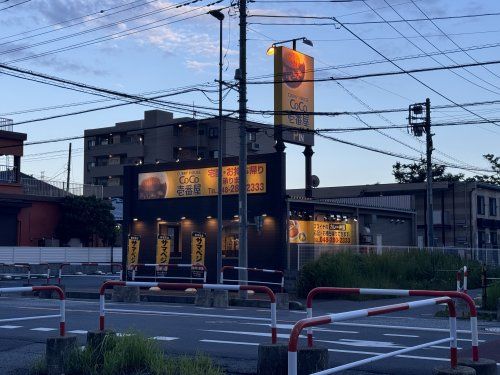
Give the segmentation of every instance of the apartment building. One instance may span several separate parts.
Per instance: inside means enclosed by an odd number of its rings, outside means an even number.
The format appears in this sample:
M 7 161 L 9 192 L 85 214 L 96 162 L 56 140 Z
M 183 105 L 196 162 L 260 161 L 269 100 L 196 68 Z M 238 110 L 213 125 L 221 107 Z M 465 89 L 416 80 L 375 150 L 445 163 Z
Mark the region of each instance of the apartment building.
M 204 119 L 182 118 L 174 118 L 172 113 L 159 110 L 145 111 L 143 119 L 117 123 L 113 126 L 85 130 L 84 171 L 84 183 L 104 186 L 104 197 L 123 198 L 123 181 L 124 165 L 135 165 L 202 160 L 218 157 L 218 131 L 219 121 L 218 117 Z M 247 149 L 249 155 L 274 152 L 274 137 L 272 128 L 262 131 L 256 131 L 262 128 L 262 124 L 247 122 Z M 223 118 L 223 156 L 237 156 L 239 152 L 239 135 L 238 130 L 239 122 L 235 119 Z

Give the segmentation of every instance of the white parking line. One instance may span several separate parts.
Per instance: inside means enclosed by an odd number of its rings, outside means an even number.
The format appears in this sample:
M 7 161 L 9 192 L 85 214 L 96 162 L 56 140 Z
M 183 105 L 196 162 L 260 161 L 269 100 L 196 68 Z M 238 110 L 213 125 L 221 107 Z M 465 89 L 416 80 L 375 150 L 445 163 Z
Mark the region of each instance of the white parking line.
M 35 328 L 29 329 L 32 331 L 47 332 L 57 330 L 54 328 L 49 328 L 41 327 L 37 327 L 39 328 Z
M 417 335 L 413 335 L 397 334 L 382 334 L 385 336 L 393 337 L 397 337 L 414 338 L 418 338 L 421 337 Z
M 174 337 L 158 336 L 153 337 L 151 338 L 158 341 L 171 341 L 179 339 L 176 337 Z
M 239 331 L 219 330 L 201 330 L 206 332 L 221 333 L 231 334 L 242 335 L 252 336 L 265 337 L 271 337 L 271 333 L 255 332 Z M 277 334 L 277 338 L 289 339 L 289 334 Z M 305 336 L 301 335 L 300 338 L 305 338 Z
M 384 353 L 377 352 L 357 351 L 350 350 L 334 349 L 328 349 L 329 352 L 349 353 L 351 354 L 372 355 L 379 355 Z M 450 360 L 449 358 L 427 357 L 423 356 L 403 355 L 399 355 L 395 357 L 398 357 L 403 358 L 420 359 L 427 360 L 440 361 L 449 362 Z
M 239 345 L 258 346 L 259 344 L 260 343 L 241 342 L 234 341 L 230 341 L 216 340 L 203 339 L 198 341 L 201 341 L 199 342 L 212 343 L 226 344 L 235 345 Z
M 5 329 L 12 329 L 21 328 L 22 326 L 7 325 L 4 325 L 0 326 L 0 328 Z
M 336 330 L 335 330 L 323 328 L 315 328 L 315 331 L 327 332 L 332 333 L 340 333 L 355 334 L 359 334 L 359 332 L 357 331 Z M 291 330 L 292 329 L 294 325 L 292 324 L 278 324 L 275 326 L 279 329 L 287 329 Z M 252 325 L 265 326 L 269 327 L 270 325 L 269 324 L 261 323 L 245 322 L 247 323 L 241 323 L 239 324 Z
M 79 334 L 87 334 L 88 331 L 86 330 L 71 330 L 73 331 L 68 331 L 68 333 Z

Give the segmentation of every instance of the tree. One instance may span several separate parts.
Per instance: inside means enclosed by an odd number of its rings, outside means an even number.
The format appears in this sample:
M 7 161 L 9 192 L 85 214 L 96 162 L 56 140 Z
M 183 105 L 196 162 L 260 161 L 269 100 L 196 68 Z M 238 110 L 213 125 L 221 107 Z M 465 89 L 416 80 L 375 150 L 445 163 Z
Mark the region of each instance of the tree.
M 492 154 L 486 154 L 482 156 L 490 163 L 490 166 L 493 174 L 489 175 L 475 175 L 474 180 L 495 185 L 500 185 L 500 157 L 496 157 Z
M 393 166 L 393 171 L 392 173 L 398 183 L 418 183 L 426 181 L 426 161 L 422 158 L 419 162 L 415 162 L 411 164 L 403 164 L 398 161 Z M 461 181 L 465 178 L 463 173 L 456 174 L 446 173 L 446 166 L 432 163 L 433 181 Z
M 61 212 L 62 212 L 56 232 L 58 237 L 63 243 L 67 243 L 71 238 L 78 238 L 86 246 L 92 239 L 95 235 L 102 240 L 106 245 L 113 245 L 116 239 L 115 220 L 111 212 L 113 208 L 112 204 L 106 200 L 99 199 L 94 196 L 89 197 L 75 196 L 66 196 L 61 205 Z
M 446 166 L 437 164 L 432 164 L 433 174 L 433 181 L 475 181 L 487 183 L 495 185 L 500 185 L 500 158 L 492 154 L 486 154 L 482 156 L 490 163 L 492 174 L 475 175 L 475 176 L 465 178 L 463 173 L 456 174 L 446 173 Z M 393 166 L 393 171 L 392 173 L 398 183 L 411 183 L 426 182 L 426 163 L 425 159 L 420 159 L 420 161 L 409 164 L 401 164 L 400 162 L 396 162 Z

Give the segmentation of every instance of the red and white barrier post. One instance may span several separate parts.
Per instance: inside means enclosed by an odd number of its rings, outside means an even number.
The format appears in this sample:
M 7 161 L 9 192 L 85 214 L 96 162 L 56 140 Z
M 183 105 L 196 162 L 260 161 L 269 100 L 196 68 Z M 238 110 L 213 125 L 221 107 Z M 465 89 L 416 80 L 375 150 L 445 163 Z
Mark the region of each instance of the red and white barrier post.
M 65 336 L 66 329 L 65 326 L 65 295 L 63 290 L 57 286 L 53 285 L 47 285 L 43 286 L 36 286 L 20 287 L 0 288 L 0 294 L 5 293 L 32 292 L 49 290 L 54 291 L 58 294 L 60 302 L 60 313 L 56 315 L 50 315 L 31 317 L 12 318 L 6 319 L 0 319 L 0 322 L 10 322 L 15 321 L 34 320 L 39 319 L 59 317 L 60 321 L 59 326 L 60 336 Z
M 288 348 L 288 375 L 297 375 L 297 358 L 298 342 L 302 329 L 348 320 L 385 314 L 433 305 L 446 303 L 449 309 L 450 323 L 450 333 L 449 338 L 434 341 L 403 349 L 388 353 L 384 353 L 373 357 L 361 360 L 326 370 L 316 374 L 330 374 L 342 371 L 379 360 L 392 357 L 413 351 L 448 342 L 450 343 L 450 364 L 452 368 L 457 368 L 457 347 L 456 314 L 455 305 L 451 298 L 447 297 L 440 297 L 429 299 L 416 301 L 373 308 L 340 313 L 302 319 L 296 323 L 291 331 Z
M 457 292 L 460 292 L 467 293 L 468 275 L 468 271 L 467 266 L 464 266 L 458 270 L 456 274 L 457 290 Z
M 122 309 L 105 309 L 105 290 L 110 287 L 117 286 L 130 286 L 150 288 L 153 287 L 157 287 L 163 290 L 185 290 L 189 288 L 200 289 L 225 290 L 231 291 L 250 290 L 267 294 L 270 300 L 271 320 L 271 335 L 273 344 L 277 342 L 277 325 L 276 302 L 275 295 L 271 289 L 265 286 L 237 285 L 208 284 L 190 283 L 169 283 L 147 282 L 106 281 L 101 286 L 99 290 L 100 297 L 99 300 L 99 328 L 102 332 L 105 327 L 105 311 L 127 311 Z
M 477 315 L 477 310 L 473 299 L 465 293 L 453 291 L 414 290 L 392 289 L 351 288 L 329 287 L 319 287 L 311 290 L 307 297 L 306 306 L 307 318 L 312 318 L 313 311 L 312 304 L 314 297 L 320 294 L 345 295 L 349 294 L 360 295 L 376 295 L 395 296 L 442 297 L 446 297 L 462 299 L 468 305 L 470 313 L 471 338 L 472 344 L 472 357 L 473 361 L 479 361 L 478 340 Z M 307 329 L 307 340 L 309 348 L 313 346 L 313 331 L 312 326 Z
M 239 282 L 243 280 L 235 279 L 224 279 L 224 270 L 245 270 L 253 272 L 257 272 L 271 274 L 276 274 L 281 275 L 281 282 L 269 282 L 259 281 L 247 280 L 248 283 L 259 284 L 276 285 L 280 286 L 280 292 L 283 293 L 284 291 L 284 283 L 285 279 L 284 276 L 284 272 L 280 270 L 265 269 L 253 268 L 242 267 L 236 266 L 223 266 L 220 271 L 220 283 L 224 284 L 224 281 L 235 282 Z

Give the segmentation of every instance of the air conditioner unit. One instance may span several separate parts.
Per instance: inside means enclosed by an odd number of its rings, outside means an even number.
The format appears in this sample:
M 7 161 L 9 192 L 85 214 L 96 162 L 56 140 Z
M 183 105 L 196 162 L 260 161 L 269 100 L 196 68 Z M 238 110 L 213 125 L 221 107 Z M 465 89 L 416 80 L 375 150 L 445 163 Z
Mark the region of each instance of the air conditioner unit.
M 259 151 L 260 149 L 260 144 L 255 142 L 252 142 L 248 144 L 248 149 L 251 151 Z

